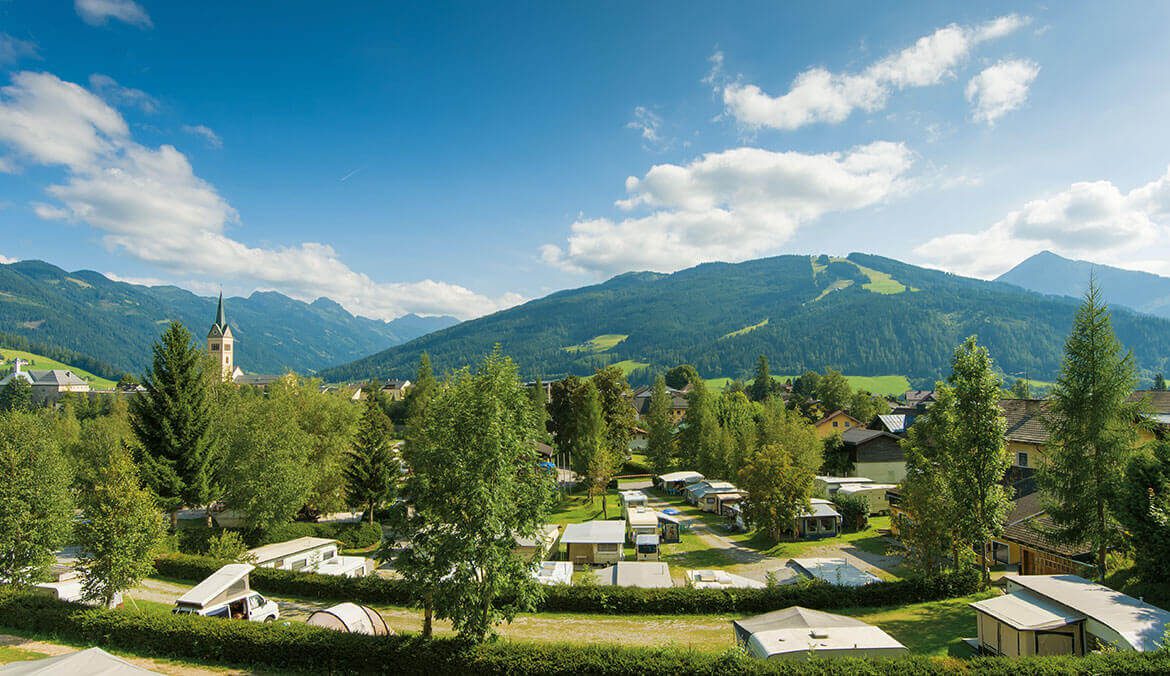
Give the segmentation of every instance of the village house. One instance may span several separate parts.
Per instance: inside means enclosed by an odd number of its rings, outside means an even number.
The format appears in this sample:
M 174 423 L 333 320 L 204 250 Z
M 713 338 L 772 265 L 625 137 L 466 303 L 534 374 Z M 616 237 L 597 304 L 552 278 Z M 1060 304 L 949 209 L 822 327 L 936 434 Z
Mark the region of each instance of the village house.
M 613 520 L 596 520 L 583 523 L 565 525 L 560 541 L 566 548 L 566 559 L 577 566 L 613 563 L 623 560 L 623 548 L 626 538 L 624 522 Z
M 666 388 L 667 395 L 670 399 L 670 421 L 677 426 L 685 416 L 688 404 L 686 396 L 690 390 L 690 385 L 682 389 Z M 652 386 L 643 386 L 634 390 L 632 396 L 632 404 L 640 418 L 645 418 L 650 412 L 650 401 L 653 391 Z
M 843 446 L 852 467 L 851 473 L 870 478 L 877 482 L 892 483 L 900 483 L 905 478 L 906 472 L 904 451 L 900 444 L 900 437 L 885 431 L 860 428 L 851 428 L 842 435 Z
M 1101 649 L 1143 652 L 1161 650 L 1170 621 L 1170 612 L 1075 575 L 1009 575 L 1004 577 L 1006 594 L 970 604 L 977 614 L 977 646 L 982 653 L 1012 657 L 1039 655 L 1081 655 Z
M 382 394 L 394 401 L 400 401 L 404 399 L 408 390 L 411 386 L 411 381 L 405 380 L 392 379 L 384 383 L 381 389 Z
M 41 370 L 25 370 L 21 368 L 29 363 L 19 357 L 12 360 L 14 368 L 12 373 L 0 380 L 0 389 L 6 386 L 15 378 L 29 383 L 32 403 L 41 404 L 54 402 L 68 394 L 86 394 L 90 392 L 90 384 L 78 376 L 70 370 L 63 369 Z
M 837 410 L 825 416 L 814 424 L 815 429 L 818 436 L 823 439 L 835 433 L 843 433 L 849 429 L 858 428 L 864 428 L 865 424 L 842 410 Z
M 908 428 L 907 420 L 908 416 L 905 414 L 894 414 L 880 414 L 875 416 L 868 426 L 869 429 L 884 431 L 902 437 L 906 435 Z

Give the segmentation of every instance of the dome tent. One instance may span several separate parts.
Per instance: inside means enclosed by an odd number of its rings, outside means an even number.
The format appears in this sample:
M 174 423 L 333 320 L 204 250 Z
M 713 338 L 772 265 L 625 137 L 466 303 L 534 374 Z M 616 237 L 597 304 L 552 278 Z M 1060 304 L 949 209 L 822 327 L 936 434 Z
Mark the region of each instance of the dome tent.
M 382 636 L 394 633 L 388 626 L 379 613 L 371 608 L 353 603 L 348 602 L 313 612 L 307 620 L 307 624 L 348 633 L 357 633 Z

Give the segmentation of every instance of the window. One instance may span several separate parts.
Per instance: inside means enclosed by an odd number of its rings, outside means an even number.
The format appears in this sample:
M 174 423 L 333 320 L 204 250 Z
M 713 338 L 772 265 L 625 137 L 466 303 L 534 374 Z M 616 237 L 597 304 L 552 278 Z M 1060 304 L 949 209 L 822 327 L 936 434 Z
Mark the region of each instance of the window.
M 223 351 L 231 351 L 231 345 L 229 344 L 225 344 L 223 349 L 225 350 Z
M 851 427 L 851 426 L 850 422 L 846 421 L 845 423 L 845 427 Z
M 838 427 L 839 425 L 838 421 L 834 421 L 836 420 L 832 421 L 832 426 L 834 427 Z
M 220 345 L 218 344 L 212 344 L 211 346 L 211 350 L 214 351 L 219 351 L 220 349 Z
M 618 551 L 620 545 L 613 543 L 600 543 L 596 545 L 596 549 L 598 553 L 614 553 Z
M 1028 452 L 1017 452 L 1017 466 L 1022 467 L 1028 467 Z
M 300 560 L 293 561 L 290 566 L 290 569 L 294 571 L 301 570 L 307 567 L 308 563 L 306 559 L 298 559 Z

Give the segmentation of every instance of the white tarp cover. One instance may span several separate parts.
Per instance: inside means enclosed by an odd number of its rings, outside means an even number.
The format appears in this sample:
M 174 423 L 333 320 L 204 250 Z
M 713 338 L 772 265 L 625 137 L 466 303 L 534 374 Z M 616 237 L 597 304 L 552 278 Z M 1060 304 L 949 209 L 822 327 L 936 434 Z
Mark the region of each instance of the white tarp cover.
M 348 602 L 313 612 L 305 622 L 310 625 L 322 627 L 347 633 L 355 633 L 382 636 L 392 633 L 385 621 L 376 611 L 368 607 Z
M 857 587 L 880 581 L 878 577 L 872 574 L 861 570 L 851 564 L 845 558 L 804 558 L 800 559 L 791 559 L 787 562 L 788 566 L 809 577 L 818 579 L 833 585 Z
M 719 588 L 765 588 L 765 583 L 721 570 L 706 569 L 702 570 L 686 570 L 686 576 L 691 586 L 698 589 Z
M 36 660 L 16 662 L 0 667 L 0 674 L 11 675 L 77 676 L 137 676 L 161 673 L 138 667 L 99 648 L 91 648 L 82 651 Z
M 193 588 L 189 590 L 177 599 L 177 604 L 204 607 L 217 600 L 217 597 L 247 577 L 255 567 L 249 564 L 236 563 L 225 565 Z
M 549 585 L 564 584 L 572 584 L 573 564 L 567 561 L 543 561 L 534 570 L 533 574 L 537 581 L 543 584 Z

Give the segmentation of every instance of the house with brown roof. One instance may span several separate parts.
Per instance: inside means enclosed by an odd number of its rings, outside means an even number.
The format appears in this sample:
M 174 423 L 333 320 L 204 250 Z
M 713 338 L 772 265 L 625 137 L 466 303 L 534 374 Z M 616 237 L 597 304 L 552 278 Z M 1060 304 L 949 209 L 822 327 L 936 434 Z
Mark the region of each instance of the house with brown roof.
M 1009 483 L 1031 478 L 1044 455 L 1044 447 L 1049 443 L 1049 433 L 1044 421 L 1044 416 L 1048 407 L 1048 401 L 1040 399 L 1001 399 L 999 404 L 1006 421 L 1005 441 L 1011 458 L 1011 466 L 1009 470 Z
M 690 390 L 690 385 L 682 389 L 666 388 L 667 395 L 670 399 L 670 414 L 671 422 L 676 425 L 683 421 L 688 405 L 686 397 Z M 650 401 L 653 391 L 652 386 L 641 386 L 633 391 L 632 398 L 632 404 L 639 417 L 643 418 L 649 414 L 650 408 Z

